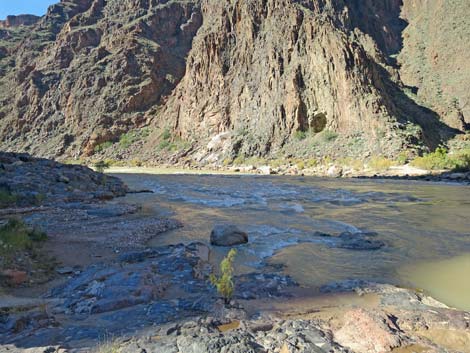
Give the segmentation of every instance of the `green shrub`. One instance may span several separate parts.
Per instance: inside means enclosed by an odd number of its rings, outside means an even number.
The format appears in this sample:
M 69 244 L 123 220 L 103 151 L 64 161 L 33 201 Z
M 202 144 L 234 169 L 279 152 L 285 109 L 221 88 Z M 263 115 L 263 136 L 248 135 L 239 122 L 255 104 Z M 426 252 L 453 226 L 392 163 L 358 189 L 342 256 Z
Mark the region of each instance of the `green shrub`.
M 225 258 L 221 261 L 220 268 L 221 275 L 217 276 L 211 273 L 210 279 L 211 283 L 215 286 L 218 292 L 224 299 L 227 304 L 232 297 L 234 292 L 233 271 L 234 273 L 233 263 L 237 252 L 235 249 L 231 249 Z
M 245 159 L 244 156 L 240 155 L 236 157 L 233 161 L 233 165 L 242 165 L 245 163 Z
M 133 159 L 129 161 L 130 166 L 135 167 L 141 167 L 143 166 L 143 162 L 139 159 Z
M 357 171 L 360 171 L 364 169 L 364 162 L 361 160 L 350 157 L 346 157 L 338 160 L 339 161 L 336 162 L 345 167 L 348 167 L 353 169 Z
M 111 141 L 107 141 L 95 146 L 94 151 L 95 153 L 99 153 L 104 151 L 112 146 L 114 144 Z
M 131 146 L 134 143 L 139 140 L 139 139 L 135 133 L 136 132 L 130 131 L 132 132 L 129 132 L 120 136 L 119 140 L 119 144 L 121 148 L 127 148 Z
M 398 156 L 396 160 L 396 161 L 398 165 L 402 165 L 406 164 L 406 163 L 409 159 L 409 152 L 405 151 L 402 151 Z
M 150 129 L 148 128 L 143 128 L 141 129 L 133 130 L 121 135 L 119 139 L 119 144 L 121 148 L 127 148 L 129 147 L 136 142 L 139 141 L 144 138 L 148 137 L 150 134 Z
M 158 146 L 158 149 L 161 150 L 167 149 L 170 146 L 170 142 L 166 140 L 164 140 L 160 142 Z
M 307 138 L 307 133 L 304 131 L 299 130 L 294 133 L 294 137 L 295 139 L 301 141 L 299 140 L 303 140 Z
M 307 160 L 306 163 L 307 168 L 313 168 L 317 166 L 318 165 L 318 161 L 316 159 L 312 158 L 311 158 Z
M 4 188 L 0 188 L 0 208 L 3 208 L 15 205 L 18 200 L 17 196 L 8 190 Z
M 280 158 L 276 158 L 269 161 L 269 165 L 274 168 L 278 168 L 282 166 L 282 165 L 286 165 L 288 162 L 284 159 Z
M 11 254 L 12 251 L 30 249 L 33 247 L 34 242 L 41 242 L 47 240 L 47 235 L 42 231 L 29 227 L 22 221 L 18 219 L 12 218 L 4 225 L 0 227 L 0 253 L 7 254 Z
M 35 200 L 35 204 L 37 205 L 41 205 L 46 200 L 47 196 L 43 193 L 38 193 L 34 195 Z
M 455 166 L 453 167 L 453 171 L 460 172 L 466 172 L 470 171 L 470 149 L 466 149 L 455 153 L 455 155 L 451 157 L 455 160 Z
M 298 160 L 296 163 L 297 168 L 300 170 L 306 169 L 305 168 L 305 162 L 302 160 Z
M 244 163 L 246 165 L 252 165 L 258 167 L 264 165 L 265 165 L 268 163 L 266 159 L 265 158 L 253 156 L 253 157 L 248 158 Z
M 109 162 L 105 161 L 99 161 L 94 164 L 94 166 L 95 170 L 100 173 L 104 173 L 104 170 L 109 168 L 110 166 Z
M 165 128 L 165 129 L 162 134 L 162 136 L 161 136 L 163 140 L 170 140 L 172 136 L 171 133 L 170 129 L 169 128 Z
M 394 162 L 384 157 L 376 156 L 371 158 L 371 159 L 368 163 L 368 165 L 371 169 L 379 171 L 383 171 L 387 170 L 392 166 L 394 165 Z
M 326 142 L 330 142 L 334 140 L 338 137 L 338 134 L 336 132 L 329 130 L 324 130 L 321 134 L 322 139 Z
M 448 153 L 446 148 L 442 147 L 438 147 L 434 152 L 426 154 L 421 157 L 415 158 L 410 164 L 414 166 L 423 169 L 430 170 L 453 169 L 458 166 L 458 160 L 454 158 L 449 157 Z

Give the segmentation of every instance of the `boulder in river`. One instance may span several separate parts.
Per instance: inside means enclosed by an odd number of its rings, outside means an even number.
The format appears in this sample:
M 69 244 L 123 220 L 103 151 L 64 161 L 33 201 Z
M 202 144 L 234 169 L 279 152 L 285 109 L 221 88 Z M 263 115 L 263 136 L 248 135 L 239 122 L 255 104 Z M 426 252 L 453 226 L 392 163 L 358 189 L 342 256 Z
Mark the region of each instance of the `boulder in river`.
M 221 224 L 215 226 L 212 231 L 210 237 L 210 241 L 212 245 L 219 246 L 232 246 L 237 245 L 244 244 L 248 242 L 248 237 L 247 233 L 239 229 L 237 226 L 228 224 Z

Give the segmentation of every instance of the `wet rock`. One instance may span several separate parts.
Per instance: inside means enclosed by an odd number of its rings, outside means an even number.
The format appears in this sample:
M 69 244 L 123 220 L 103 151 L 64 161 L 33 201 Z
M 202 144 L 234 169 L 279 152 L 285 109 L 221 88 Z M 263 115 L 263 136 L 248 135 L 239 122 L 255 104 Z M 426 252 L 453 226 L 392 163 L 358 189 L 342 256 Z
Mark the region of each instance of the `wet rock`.
M 449 179 L 454 180 L 462 180 L 466 178 L 466 174 L 464 173 L 453 173 L 449 175 Z
M 287 289 L 299 286 L 290 276 L 268 273 L 251 273 L 236 277 L 236 284 L 235 297 L 241 299 L 257 299 L 265 297 L 279 297 L 286 296 Z
M 344 232 L 336 236 L 329 234 L 321 232 L 314 232 L 313 234 L 314 236 L 330 238 L 331 242 L 330 246 L 340 248 L 352 250 L 361 250 L 365 251 L 369 250 L 378 250 L 382 248 L 386 245 L 382 240 L 375 239 L 378 234 L 374 232 Z
M 371 239 L 371 235 L 368 233 L 356 233 L 344 232 L 339 235 L 340 242 L 337 247 L 346 249 L 355 250 L 376 250 L 380 249 L 385 246 L 385 243 L 382 241 L 374 239 Z
M 237 245 L 244 244 L 248 242 L 248 235 L 244 232 L 234 225 L 224 224 L 226 225 L 216 225 L 213 229 L 210 236 L 210 241 L 212 245 L 219 246 L 232 246 Z

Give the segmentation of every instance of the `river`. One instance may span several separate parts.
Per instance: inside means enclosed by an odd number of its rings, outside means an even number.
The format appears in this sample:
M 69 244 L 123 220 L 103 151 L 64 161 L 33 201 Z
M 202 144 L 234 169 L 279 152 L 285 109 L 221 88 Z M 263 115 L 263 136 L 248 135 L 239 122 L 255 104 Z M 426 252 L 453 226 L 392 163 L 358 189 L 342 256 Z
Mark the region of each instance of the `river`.
M 241 272 L 272 265 L 290 275 L 303 287 L 315 291 L 325 284 L 348 279 L 360 279 L 394 284 L 423 290 L 449 305 L 462 309 L 470 310 L 470 204 L 470 187 L 461 185 L 412 181 L 345 179 L 324 179 L 312 177 L 286 176 L 163 174 L 137 170 L 111 171 L 134 189 L 149 189 L 155 193 L 129 194 L 124 200 L 142 205 L 142 212 L 173 217 L 183 222 L 184 227 L 158 236 L 151 241 L 152 246 L 199 241 L 208 242 L 211 229 L 218 223 L 234 223 L 249 234 L 249 244 L 238 247 L 237 270 Z M 377 232 L 376 238 L 386 243 L 386 247 L 372 251 L 359 251 L 335 247 L 334 238 L 317 236 L 314 232 L 323 232 L 335 235 L 345 231 Z M 221 258 L 226 249 L 216 249 L 215 257 Z

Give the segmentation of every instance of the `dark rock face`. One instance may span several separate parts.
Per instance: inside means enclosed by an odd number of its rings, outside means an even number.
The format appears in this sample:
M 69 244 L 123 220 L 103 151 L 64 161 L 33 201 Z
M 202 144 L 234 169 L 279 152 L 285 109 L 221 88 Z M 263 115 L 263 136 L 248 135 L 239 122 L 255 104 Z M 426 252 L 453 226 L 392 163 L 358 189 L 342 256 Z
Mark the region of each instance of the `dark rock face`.
M 33 15 L 29 15 L 25 14 L 27 15 L 20 15 L 16 16 L 12 15 L 8 16 L 5 20 L 0 20 L 0 28 L 8 28 L 22 26 L 29 26 L 34 24 L 38 22 L 40 18 L 41 17 Z
M 134 1 L 73 0 L 50 6 L 48 13 L 27 31 L 11 27 L 0 30 L 0 149 L 25 151 L 42 156 L 89 156 L 100 151 L 100 144 L 118 142 L 125 133 L 133 131 L 132 139 L 108 153 L 109 157 L 175 161 L 186 157 L 203 162 L 220 162 L 238 155 L 257 156 L 279 153 L 294 154 L 299 152 L 292 145 L 297 133 L 336 132 L 341 138 L 324 148 L 304 152 L 313 155 L 330 154 L 364 156 L 375 154 L 395 156 L 403 149 L 433 148 L 466 127 L 468 93 L 465 76 L 436 88 L 432 65 L 437 60 L 441 76 L 451 72 L 466 76 L 468 44 L 459 42 L 459 52 L 449 51 L 441 39 L 422 38 L 423 16 L 416 16 L 422 11 L 444 15 L 451 6 L 453 16 L 441 16 L 448 27 L 444 36 L 457 36 L 464 23 L 451 27 L 452 19 L 468 14 L 468 2 L 461 1 L 448 5 L 409 1 L 305 0 L 251 0 L 247 1 L 209 0 L 176 0 Z M 418 51 L 420 42 L 430 42 L 436 53 Z M 426 103 L 426 108 L 413 96 L 416 90 Z M 452 130 L 438 118 L 440 113 L 456 130 Z M 453 101 L 452 113 L 444 114 L 449 104 Z M 416 70 L 424 64 L 427 72 Z M 431 92 L 442 92 L 441 98 Z M 409 34 L 403 42 L 402 33 Z
M 248 243 L 248 235 L 244 232 L 234 225 L 216 225 L 212 231 L 210 237 L 210 244 L 218 246 L 233 246 Z
M 12 40 L 25 40 L 18 46 L 14 42 L 9 50 L 10 57 L 15 57 L 15 63 L 5 69 L 20 94 L 4 91 L 4 87 L 0 87 L 0 98 L 14 110 L 1 117 L 0 126 L 3 148 L 14 150 L 28 150 L 34 154 L 47 156 L 70 155 L 92 155 L 95 146 L 103 142 L 115 140 L 130 129 L 142 126 L 155 114 L 154 108 L 161 104 L 163 97 L 168 96 L 185 73 L 185 57 L 190 48 L 192 39 L 201 24 L 201 17 L 197 1 L 126 1 L 76 1 L 64 2 L 51 6 L 48 13 L 39 21 L 34 30 L 41 38 L 35 35 L 18 38 L 12 34 Z

